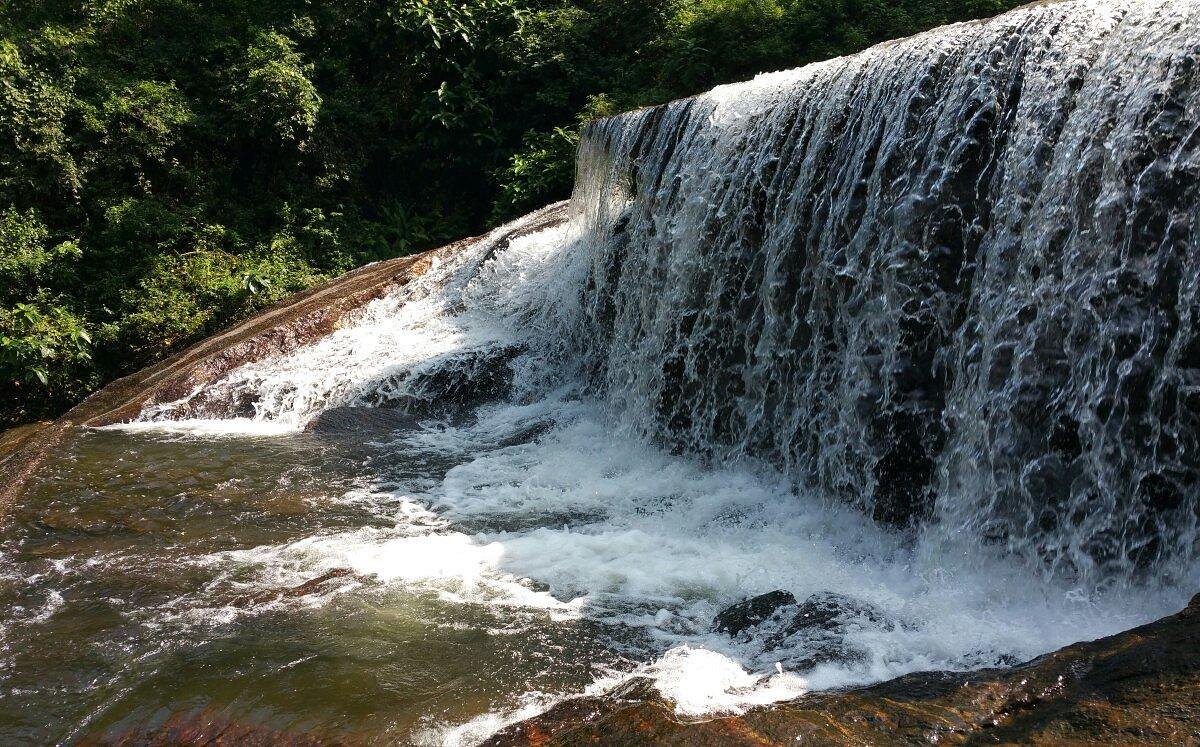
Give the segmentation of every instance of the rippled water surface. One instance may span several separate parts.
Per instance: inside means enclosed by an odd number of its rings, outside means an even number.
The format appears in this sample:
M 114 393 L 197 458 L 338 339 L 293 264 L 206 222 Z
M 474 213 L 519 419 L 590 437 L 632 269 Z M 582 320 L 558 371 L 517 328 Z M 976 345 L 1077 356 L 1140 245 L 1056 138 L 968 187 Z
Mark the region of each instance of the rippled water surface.
M 298 731 L 319 737 L 440 740 L 438 726 L 462 723 L 493 710 L 519 707 L 524 693 L 583 687 L 604 665 L 622 662 L 621 653 L 599 641 L 595 630 L 527 588 L 532 603 L 519 607 L 488 604 L 488 596 L 514 596 L 513 589 L 491 592 L 469 576 L 488 572 L 465 541 L 459 548 L 445 525 L 396 494 L 369 488 L 383 479 L 417 482 L 440 477 L 452 462 L 414 455 L 382 461 L 377 448 L 306 435 L 232 441 L 91 431 L 43 469 L 4 536 L 0 607 L 4 610 L 0 657 L 0 741 L 38 743 L 89 737 L 113 738 L 171 725 L 216 719 L 267 731 Z M 380 560 L 396 567 L 365 575 L 327 558 L 271 563 L 240 552 L 359 532 L 368 545 L 384 533 L 396 540 L 425 536 L 432 544 Z M 493 584 L 526 588 L 497 572 Z

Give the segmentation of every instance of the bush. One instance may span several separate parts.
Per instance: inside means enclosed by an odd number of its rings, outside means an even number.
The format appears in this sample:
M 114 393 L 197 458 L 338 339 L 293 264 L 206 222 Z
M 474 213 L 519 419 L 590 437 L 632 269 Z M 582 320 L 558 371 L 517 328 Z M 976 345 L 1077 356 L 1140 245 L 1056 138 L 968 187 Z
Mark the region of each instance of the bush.
M 81 319 L 54 300 L 39 296 L 29 302 L 0 308 L 0 424 L 10 425 L 54 413 L 63 401 L 70 401 L 87 392 L 95 383 L 90 364 L 91 337 Z
M 252 133 L 260 140 L 301 147 L 306 143 L 315 127 L 322 100 L 314 85 L 307 77 L 311 72 L 311 66 L 303 64 L 290 39 L 274 30 L 259 33 L 247 51 L 244 60 L 237 70 L 237 80 L 234 86 L 236 108 Z

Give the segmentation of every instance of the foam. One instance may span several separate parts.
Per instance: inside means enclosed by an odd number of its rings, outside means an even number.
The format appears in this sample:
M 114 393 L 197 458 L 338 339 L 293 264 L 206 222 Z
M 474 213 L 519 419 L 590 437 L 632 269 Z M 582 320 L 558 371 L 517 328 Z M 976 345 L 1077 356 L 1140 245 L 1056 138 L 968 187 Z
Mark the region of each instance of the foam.
M 292 422 L 266 421 L 244 418 L 231 418 L 229 419 L 206 419 L 147 421 L 139 420 L 103 426 L 97 429 L 135 433 L 149 433 L 203 438 L 222 437 L 266 437 L 284 435 L 298 430 L 298 425 Z
M 677 715 L 688 717 L 696 717 L 716 713 L 741 713 L 750 707 L 795 698 L 807 692 L 809 688 L 805 679 L 794 674 L 783 672 L 770 675 L 748 673 L 741 664 L 727 656 L 710 650 L 685 645 L 670 649 L 646 671 L 655 677 L 657 688 L 663 696 L 674 703 Z
M 528 582 L 501 570 L 505 546 L 446 529 L 447 524 L 415 504 L 404 500 L 394 513 L 398 522 L 394 528 L 365 527 L 350 531 L 316 535 L 293 542 L 218 553 L 200 559 L 200 563 L 230 567 L 263 568 L 253 585 L 260 588 L 276 588 L 296 585 L 316 576 L 339 568 L 382 584 L 435 591 L 446 601 L 539 609 L 552 613 L 552 620 L 577 618 L 577 607 L 531 587 Z M 357 503 L 361 498 L 353 491 L 346 498 Z

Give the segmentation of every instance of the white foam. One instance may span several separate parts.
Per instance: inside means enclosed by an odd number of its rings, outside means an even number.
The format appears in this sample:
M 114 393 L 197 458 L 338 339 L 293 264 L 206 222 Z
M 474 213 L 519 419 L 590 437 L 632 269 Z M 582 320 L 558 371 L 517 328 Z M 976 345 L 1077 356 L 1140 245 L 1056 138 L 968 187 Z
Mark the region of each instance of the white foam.
M 447 529 L 447 524 L 412 502 L 403 501 L 396 512 L 397 526 L 389 529 L 367 527 L 345 532 L 317 535 L 281 545 L 265 545 L 246 550 L 220 552 L 202 559 L 201 563 L 231 566 L 250 566 L 264 569 L 254 585 L 263 589 L 292 586 L 332 570 L 348 569 L 360 577 L 368 577 L 382 584 L 437 591 L 445 600 L 546 610 L 556 620 L 577 618 L 579 607 L 531 587 L 527 581 L 500 569 L 506 549 L 501 543 L 489 542 Z M 362 500 L 356 493 L 350 493 L 348 500 Z
M 791 491 L 779 476 L 750 464 L 715 468 L 618 436 L 595 409 L 576 400 L 550 399 L 532 405 L 497 405 L 483 410 L 473 426 L 432 427 L 407 435 L 386 449 L 470 455 L 441 481 L 370 503 L 394 518 L 395 526 L 322 534 L 286 544 L 218 554 L 207 561 L 261 568 L 261 585 L 295 584 L 334 568 L 348 568 L 381 584 L 435 592 L 445 601 L 544 610 L 554 619 L 586 619 L 640 635 L 617 635 L 611 644 L 646 665 L 620 676 L 648 676 L 684 717 L 738 712 L 755 705 L 792 698 L 804 692 L 879 681 L 915 671 L 938 669 L 960 670 L 1024 660 L 1069 643 L 1113 633 L 1174 610 L 1186 600 L 1174 592 L 1146 590 L 1083 594 L 1067 585 L 1031 584 L 1023 568 L 994 559 L 965 559 L 922 544 L 911 535 L 885 531 L 860 512 Z M 709 631 L 716 611 L 746 596 L 776 589 L 788 589 L 801 600 L 816 592 L 833 591 L 878 607 L 885 619 L 847 628 L 844 640 L 863 655 L 797 672 L 786 668 L 807 652 L 805 639 L 768 651 L 759 640 L 739 641 Z M 534 443 L 495 447 L 505 434 L 548 419 L 559 424 Z M 496 712 L 462 732 L 447 732 L 447 743 L 510 721 Z M 360 491 L 348 494 L 345 500 L 362 503 Z
M 535 444 L 492 450 L 450 471 L 442 485 L 426 497 L 450 521 L 547 517 L 553 524 L 480 533 L 477 540 L 503 546 L 496 567 L 548 584 L 557 597 L 585 600 L 586 615 L 649 629 L 664 642 L 703 644 L 763 664 L 762 653 L 737 649 L 725 638 L 707 633 L 712 616 L 718 608 L 751 594 L 786 588 L 801 599 L 820 591 L 835 591 L 872 604 L 911 624 L 852 630 L 849 641 L 870 653 L 866 661 L 822 672 L 815 687 L 881 679 L 921 669 L 958 669 L 1028 658 L 1073 641 L 1112 633 L 1174 609 L 1185 601 L 1178 593 L 1149 591 L 1083 595 L 1069 586 L 1031 585 L 1021 568 L 992 559 L 972 563 L 917 544 L 910 535 L 884 531 L 859 512 L 791 492 L 779 477 L 745 467 L 714 469 L 642 444 L 623 441 L 597 418 L 574 411 L 574 419 Z
M 656 679 L 656 686 L 663 696 L 674 703 L 678 715 L 695 717 L 717 713 L 726 714 L 738 714 L 750 707 L 795 698 L 807 692 L 809 688 L 805 679 L 792 673 L 752 674 L 732 658 L 710 650 L 684 645 L 669 650 L 647 670 Z

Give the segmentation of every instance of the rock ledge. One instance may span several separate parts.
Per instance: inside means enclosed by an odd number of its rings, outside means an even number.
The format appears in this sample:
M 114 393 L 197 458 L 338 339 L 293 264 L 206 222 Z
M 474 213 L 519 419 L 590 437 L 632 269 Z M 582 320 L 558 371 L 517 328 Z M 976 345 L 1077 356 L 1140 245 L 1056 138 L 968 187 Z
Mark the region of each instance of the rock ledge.
M 939 672 L 917 673 L 858 690 L 819 693 L 734 716 L 693 723 L 679 721 L 670 705 L 647 686 L 625 688 L 603 696 L 572 699 L 559 704 L 543 714 L 503 730 L 484 743 L 493 747 L 605 744 L 724 745 L 1021 744 L 1200 744 L 1200 598 L 1198 594 L 1182 612 L 1107 638 L 1072 645 L 1012 668 L 959 673 Z

